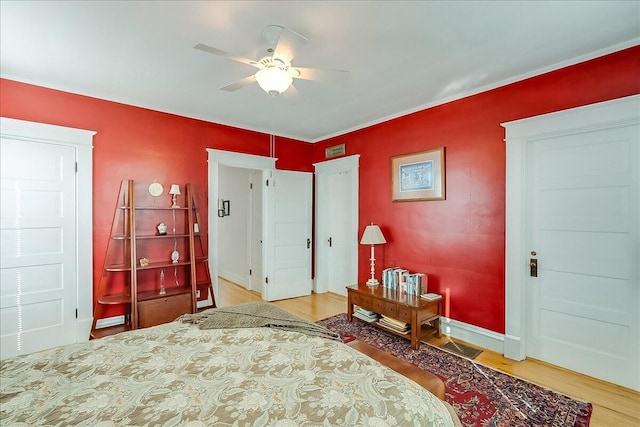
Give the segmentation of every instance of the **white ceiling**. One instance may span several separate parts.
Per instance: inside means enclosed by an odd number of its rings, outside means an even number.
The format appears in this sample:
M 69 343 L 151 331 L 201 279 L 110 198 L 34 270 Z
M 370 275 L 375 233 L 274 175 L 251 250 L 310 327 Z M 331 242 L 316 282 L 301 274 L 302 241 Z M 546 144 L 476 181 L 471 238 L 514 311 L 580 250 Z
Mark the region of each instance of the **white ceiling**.
M 175 114 L 296 139 L 314 142 L 432 106 L 640 43 L 640 1 L 254 1 L 1 1 L 0 6 L 0 73 L 2 77 Z M 260 34 L 264 27 L 274 24 L 285 26 L 305 36 L 309 41 L 292 62 L 294 66 L 341 69 L 350 71 L 349 80 L 342 85 L 296 80 L 294 84 L 305 101 L 294 105 L 282 97 L 270 97 L 255 84 L 231 93 L 218 88 L 255 73 L 254 67 L 193 49 L 200 42 L 253 60 L 261 57 L 256 48 L 265 46 Z

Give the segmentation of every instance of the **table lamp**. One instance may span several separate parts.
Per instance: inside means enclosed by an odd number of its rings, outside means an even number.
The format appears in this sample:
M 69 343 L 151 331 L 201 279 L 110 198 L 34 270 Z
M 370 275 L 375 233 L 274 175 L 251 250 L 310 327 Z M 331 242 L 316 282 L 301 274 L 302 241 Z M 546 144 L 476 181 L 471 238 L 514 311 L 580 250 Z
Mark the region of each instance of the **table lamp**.
M 371 225 L 368 225 L 365 229 L 361 239 L 360 244 L 364 244 L 371 245 L 371 256 L 370 260 L 371 264 L 371 278 L 365 283 L 369 286 L 376 286 L 380 283 L 375 278 L 375 265 L 374 246 L 377 244 L 382 244 L 387 243 L 379 227 L 371 222 Z
M 181 194 L 180 190 L 179 185 L 175 184 L 172 184 L 169 191 L 169 194 L 172 195 L 172 201 L 173 203 L 171 207 L 174 208 L 179 208 L 179 206 L 177 203 L 177 195 Z

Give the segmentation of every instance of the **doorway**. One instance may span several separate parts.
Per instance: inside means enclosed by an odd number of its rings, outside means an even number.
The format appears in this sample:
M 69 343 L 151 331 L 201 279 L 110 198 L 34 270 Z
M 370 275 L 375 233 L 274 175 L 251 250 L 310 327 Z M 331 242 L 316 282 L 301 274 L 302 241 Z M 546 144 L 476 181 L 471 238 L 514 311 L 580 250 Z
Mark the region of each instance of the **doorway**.
M 221 165 L 233 168 L 237 168 L 248 169 L 262 172 L 275 169 L 276 158 L 252 155 L 211 149 L 207 149 L 208 155 L 208 169 L 209 229 L 209 249 L 211 276 L 214 291 L 217 295 L 218 289 L 218 277 L 220 273 L 219 264 L 220 257 L 219 244 L 220 239 L 219 228 L 221 225 L 218 215 L 218 202 L 221 198 L 219 183 L 219 171 Z
M 217 206 L 219 210 L 225 206 L 230 208 L 217 215 L 218 221 L 219 275 L 227 280 L 239 285 L 248 290 L 262 294 L 261 272 L 262 268 L 261 246 L 262 233 L 262 171 L 219 165 L 218 180 L 219 201 Z
M 274 300 L 310 294 L 312 290 L 311 271 L 311 254 L 312 236 L 311 221 L 312 191 L 311 187 L 312 177 L 311 173 L 275 170 L 276 159 L 209 149 L 209 247 L 214 293 L 218 290 L 219 263 L 221 255 L 218 243 L 221 238 L 220 229 L 223 218 L 217 217 L 218 205 L 222 192 L 219 181 L 220 168 L 227 166 L 261 171 L 262 199 L 262 267 L 261 272 L 264 282 L 261 294 L 264 300 Z M 243 215 L 247 215 L 247 206 Z

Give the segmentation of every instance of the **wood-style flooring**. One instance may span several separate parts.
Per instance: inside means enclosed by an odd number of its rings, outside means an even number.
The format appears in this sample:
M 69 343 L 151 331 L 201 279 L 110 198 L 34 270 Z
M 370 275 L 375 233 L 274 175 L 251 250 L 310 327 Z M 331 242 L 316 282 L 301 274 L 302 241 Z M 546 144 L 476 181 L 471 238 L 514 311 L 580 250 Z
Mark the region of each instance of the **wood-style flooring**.
M 483 352 L 474 360 L 479 363 L 579 399 L 591 402 L 593 407 L 590 427 L 623 427 L 640 426 L 640 393 L 574 372 L 532 359 L 517 362 L 506 358 L 500 354 L 483 348 Z M 346 312 L 346 297 L 332 293 L 325 293 L 278 301 L 272 303 L 282 309 L 309 321 L 315 321 Z M 219 291 L 215 302 L 221 307 L 261 300 L 260 294 L 246 290 L 240 286 L 221 279 L 219 283 Z M 443 338 L 432 338 L 430 343 L 437 346 L 449 338 L 443 336 Z

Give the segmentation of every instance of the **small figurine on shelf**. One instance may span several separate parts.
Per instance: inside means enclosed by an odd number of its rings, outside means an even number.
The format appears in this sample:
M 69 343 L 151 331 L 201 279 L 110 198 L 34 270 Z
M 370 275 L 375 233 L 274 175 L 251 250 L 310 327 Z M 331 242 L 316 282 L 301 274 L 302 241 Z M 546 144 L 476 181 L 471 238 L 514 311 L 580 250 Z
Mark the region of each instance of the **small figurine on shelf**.
M 179 257 L 179 252 L 176 250 L 175 250 L 171 253 L 171 257 L 172 263 L 178 263 Z
M 149 260 L 146 258 L 142 258 L 139 260 L 141 268 L 142 267 L 147 267 L 149 264 Z
M 159 236 L 160 235 L 166 235 L 167 233 L 167 227 L 164 223 L 160 223 L 157 227 Z
M 161 270 L 160 277 L 160 288 L 159 293 L 160 295 L 164 295 L 166 294 L 166 290 L 164 286 L 164 272 L 165 271 Z

